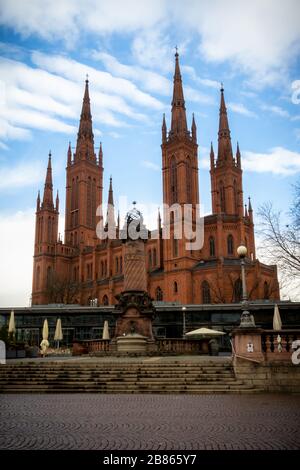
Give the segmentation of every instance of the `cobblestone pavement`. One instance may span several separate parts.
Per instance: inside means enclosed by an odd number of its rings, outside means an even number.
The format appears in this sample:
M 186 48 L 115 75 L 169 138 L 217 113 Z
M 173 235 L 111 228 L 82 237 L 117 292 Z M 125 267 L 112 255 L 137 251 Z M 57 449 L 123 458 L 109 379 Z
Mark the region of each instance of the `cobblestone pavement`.
M 0 449 L 84 449 L 131 450 L 142 449 L 146 450 L 221 449 L 300 449 L 300 396 L 292 395 L 195 395 L 133 395 L 70 394 L 42 395 L 14 394 L 0 396 Z

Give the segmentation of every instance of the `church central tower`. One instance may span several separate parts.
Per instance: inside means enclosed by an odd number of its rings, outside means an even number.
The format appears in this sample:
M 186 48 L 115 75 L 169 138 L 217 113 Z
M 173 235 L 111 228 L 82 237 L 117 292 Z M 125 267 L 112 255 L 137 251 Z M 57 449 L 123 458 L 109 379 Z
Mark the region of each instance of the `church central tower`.
M 190 276 L 189 268 L 194 264 L 195 251 L 187 250 L 186 245 L 188 241 L 183 234 L 183 222 L 184 208 L 185 204 L 191 204 L 192 208 L 192 222 L 195 227 L 197 205 L 199 204 L 199 195 L 197 146 L 197 133 L 195 120 L 193 115 L 191 131 L 188 131 L 185 104 L 179 60 L 179 55 L 176 50 L 175 59 L 175 69 L 173 87 L 173 94 L 171 114 L 171 128 L 168 134 L 167 131 L 165 116 L 163 117 L 162 132 L 162 161 L 163 183 L 163 201 L 166 206 L 170 207 L 175 204 L 179 205 L 181 209 L 180 221 L 182 228 L 182 235 L 178 240 L 176 237 L 174 220 L 176 220 L 176 215 L 170 214 L 170 220 L 164 212 L 164 227 L 169 226 L 170 232 L 170 239 L 164 239 L 164 264 L 166 272 L 170 272 L 170 276 L 173 277 L 177 270 L 181 270 L 181 277 Z M 182 298 L 182 295 L 186 296 L 188 290 L 180 296 L 182 301 L 188 301 L 188 299 Z M 190 281 L 187 279 L 182 279 L 182 285 Z M 172 298 L 171 290 L 167 295 L 167 298 Z M 175 286 L 178 284 L 177 277 Z
M 98 206 L 102 204 L 103 182 L 103 157 L 101 144 L 97 160 L 94 148 L 94 138 L 92 126 L 88 81 L 86 79 L 83 102 L 77 139 L 76 150 L 72 157 L 71 145 L 69 144 L 67 164 L 66 204 L 65 221 L 65 243 L 77 247 L 81 242 L 85 246 L 89 246 L 94 245 L 96 225 L 96 211 Z

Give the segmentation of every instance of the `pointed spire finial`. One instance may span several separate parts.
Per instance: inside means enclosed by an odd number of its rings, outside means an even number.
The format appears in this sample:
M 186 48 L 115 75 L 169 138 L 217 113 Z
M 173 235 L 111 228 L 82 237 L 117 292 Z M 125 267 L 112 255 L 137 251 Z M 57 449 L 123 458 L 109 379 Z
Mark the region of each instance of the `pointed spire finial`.
M 176 51 L 175 58 L 175 70 L 173 82 L 173 88 L 172 109 L 171 130 L 169 135 L 172 136 L 180 134 L 185 134 L 187 131 L 187 125 L 185 105 L 181 75 L 179 61 L 179 55 Z
M 219 121 L 218 144 L 218 164 L 225 161 L 233 163 L 233 158 L 231 142 L 230 132 L 227 115 L 227 111 L 225 103 L 224 92 L 223 84 L 222 83 L 221 94 L 220 106 L 219 115 Z
M 44 188 L 43 201 L 42 205 L 44 208 L 47 207 L 52 209 L 54 208 L 53 201 L 53 193 L 52 174 L 51 155 L 51 151 L 49 151 L 48 160 L 47 170 L 46 175 Z
M 193 112 L 192 117 L 192 128 L 191 126 L 192 138 L 193 142 L 196 143 L 197 141 L 197 130 L 194 114 Z
M 253 212 L 251 201 L 250 195 L 248 198 L 248 208 L 249 212 Z
M 82 159 L 88 159 L 96 162 L 96 159 L 94 149 L 94 138 L 92 126 L 92 118 L 90 105 L 89 88 L 89 82 L 86 78 L 85 84 L 85 88 L 80 119 L 77 141 L 75 156 L 75 161 Z

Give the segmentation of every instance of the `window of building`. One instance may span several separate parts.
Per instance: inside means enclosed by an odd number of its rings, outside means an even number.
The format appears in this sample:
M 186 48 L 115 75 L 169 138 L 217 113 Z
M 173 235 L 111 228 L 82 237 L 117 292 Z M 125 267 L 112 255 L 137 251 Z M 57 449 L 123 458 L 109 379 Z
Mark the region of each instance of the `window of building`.
M 48 289 L 51 285 L 52 281 L 52 267 L 50 266 L 48 266 L 47 271 L 47 287 Z
M 174 293 L 178 293 L 178 285 L 176 281 L 174 283 Z
M 162 289 L 159 286 L 156 288 L 155 295 L 157 301 L 162 301 L 163 299 L 163 293 Z
M 157 264 L 157 255 L 156 248 L 154 248 L 153 251 L 153 265 L 156 266 Z
M 211 236 L 209 239 L 209 245 L 210 255 L 211 257 L 215 257 L 215 241 L 214 237 Z
M 117 256 L 115 259 L 115 269 L 116 275 L 119 271 L 119 259 Z
M 187 157 L 186 162 L 186 183 L 187 199 L 187 203 L 191 203 L 192 201 L 192 193 L 191 189 L 192 183 L 192 177 L 191 162 L 190 157 Z
M 228 255 L 233 255 L 234 253 L 234 242 L 233 237 L 230 233 L 230 235 L 228 235 L 227 240 L 227 251 Z
M 173 203 L 177 202 L 178 191 L 177 174 L 177 166 L 175 157 L 174 156 L 171 158 L 170 171 L 170 178 L 171 198 L 171 203 Z
M 109 305 L 108 296 L 106 295 L 104 295 L 102 299 L 103 306 L 104 305 Z
M 226 212 L 225 195 L 225 191 L 224 184 L 221 180 L 219 188 L 220 198 L 220 204 L 221 212 Z
M 269 299 L 269 285 L 266 280 L 264 283 L 264 299 L 267 300 Z
M 36 289 L 38 290 L 40 287 L 40 266 L 38 266 L 36 270 Z
M 234 301 L 237 302 L 241 302 L 242 298 L 242 282 L 240 278 L 239 278 L 235 281 L 234 286 Z
M 119 260 L 120 272 L 121 274 L 123 271 L 123 266 L 122 255 Z
M 210 286 L 208 282 L 207 281 L 203 281 L 202 284 L 202 303 L 205 304 L 210 304 L 211 302 Z
M 148 259 L 149 269 L 152 265 L 152 253 L 150 249 L 148 252 Z
M 238 196 L 237 183 L 235 179 L 233 183 L 234 200 L 234 204 L 235 214 L 238 214 Z
M 174 237 L 173 242 L 173 257 L 178 257 L 178 239 L 175 239 Z

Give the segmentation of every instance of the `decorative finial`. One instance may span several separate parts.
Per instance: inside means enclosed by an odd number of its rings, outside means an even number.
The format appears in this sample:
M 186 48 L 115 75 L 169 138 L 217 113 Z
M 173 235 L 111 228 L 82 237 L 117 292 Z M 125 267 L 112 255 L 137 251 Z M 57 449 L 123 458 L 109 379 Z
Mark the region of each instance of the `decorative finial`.
M 176 53 L 175 51 L 175 57 L 178 57 L 179 53 L 178 55 L 178 48 L 176 44 L 175 49 Z
M 48 157 L 49 156 L 50 159 L 52 155 L 51 152 L 51 148 L 49 151 Z
M 86 77 L 86 84 L 89 80 L 88 81 L 89 77 L 88 73 L 87 72 Z
M 137 203 L 138 202 L 134 201 L 131 203 L 135 206 Z
M 220 91 L 223 92 L 224 90 L 224 86 L 222 81 L 221 83 L 221 87 Z

